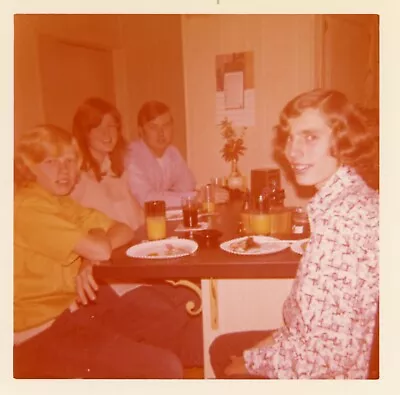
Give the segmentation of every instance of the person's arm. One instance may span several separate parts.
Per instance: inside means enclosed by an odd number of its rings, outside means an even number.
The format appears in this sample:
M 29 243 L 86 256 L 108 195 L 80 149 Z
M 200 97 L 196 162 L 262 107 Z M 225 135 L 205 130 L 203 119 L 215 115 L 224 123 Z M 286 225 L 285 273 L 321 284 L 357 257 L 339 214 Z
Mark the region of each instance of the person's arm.
M 110 251 L 111 251 L 127 243 L 132 240 L 134 236 L 134 232 L 128 225 L 115 221 L 107 231 L 103 229 L 99 228 L 93 228 L 89 230 L 89 235 L 99 240 L 106 240 L 110 247 Z
M 170 146 L 165 154 L 166 165 L 168 169 L 167 173 L 169 174 L 171 181 L 171 186 L 170 191 L 177 192 L 185 192 L 194 191 L 196 187 L 196 181 L 194 176 L 187 163 L 182 156 L 178 149 L 174 146 Z
M 129 242 L 134 236 L 134 232 L 128 225 L 112 220 L 104 214 L 94 209 L 85 208 L 76 203 L 76 209 L 79 213 L 79 222 L 82 229 L 87 231 L 87 235 L 79 240 L 75 248 L 76 253 L 89 260 L 100 261 L 104 261 L 109 259 L 113 250 Z
M 104 230 L 100 229 L 92 229 L 94 230 L 89 230 L 88 234 L 83 236 L 77 240 L 76 244 L 73 248 L 73 251 L 80 256 L 88 260 L 95 261 L 104 261 L 109 260 L 111 255 L 112 249 L 111 241 Z
M 16 201 L 14 208 L 14 232 L 16 236 L 16 242 L 21 242 L 27 249 L 51 258 L 56 262 L 72 262 L 78 255 L 91 260 L 98 260 L 107 259 L 110 254 L 110 243 L 106 238 L 89 232 L 90 228 L 99 228 L 108 229 L 113 222 L 105 216 L 96 214 L 95 210 L 85 209 L 71 200 L 65 207 L 65 212 L 53 201 L 31 197 L 21 201 Z M 85 227 L 84 218 L 89 219 Z
M 284 327 L 276 334 L 274 345 L 246 350 L 243 354 L 246 367 L 250 373 L 262 375 L 271 378 L 328 378 L 344 376 L 349 368 L 356 365 L 361 356 L 367 327 L 362 334 L 355 332 L 353 323 L 365 320 L 365 327 L 375 314 L 374 302 L 376 298 L 378 274 L 376 265 L 366 278 L 368 267 L 362 260 L 362 254 L 357 254 L 355 225 L 343 223 L 339 220 L 330 222 L 329 226 L 318 225 L 310 241 L 310 245 L 303 259 L 308 261 L 307 265 L 303 262 L 294 285 L 299 305 L 296 314 L 301 315 L 300 321 L 303 328 L 300 332 L 295 325 L 288 328 Z M 361 299 L 368 300 L 369 307 L 363 311 L 356 305 Z M 339 233 L 338 229 L 351 229 L 353 233 L 345 235 Z M 366 279 L 367 284 L 359 279 Z
M 145 201 L 158 200 L 164 200 L 167 207 L 176 207 L 181 205 L 181 198 L 185 196 L 195 196 L 197 192 L 193 190 L 184 192 L 174 191 L 157 191 L 151 184 L 148 178 L 139 167 L 134 164 L 130 164 L 126 170 L 127 174 L 127 179 L 130 190 L 132 194 L 137 200 L 142 207 Z

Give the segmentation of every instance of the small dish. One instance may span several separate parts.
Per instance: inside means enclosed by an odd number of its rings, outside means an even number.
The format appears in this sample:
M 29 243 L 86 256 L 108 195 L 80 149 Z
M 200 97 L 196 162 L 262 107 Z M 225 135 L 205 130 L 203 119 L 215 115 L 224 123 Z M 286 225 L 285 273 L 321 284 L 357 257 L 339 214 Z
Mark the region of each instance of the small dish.
M 199 244 L 199 245 L 207 247 L 218 246 L 219 242 L 218 242 L 220 237 L 222 236 L 222 232 L 216 229 L 207 229 L 194 233 L 193 235 L 193 239 L 195 239 Z

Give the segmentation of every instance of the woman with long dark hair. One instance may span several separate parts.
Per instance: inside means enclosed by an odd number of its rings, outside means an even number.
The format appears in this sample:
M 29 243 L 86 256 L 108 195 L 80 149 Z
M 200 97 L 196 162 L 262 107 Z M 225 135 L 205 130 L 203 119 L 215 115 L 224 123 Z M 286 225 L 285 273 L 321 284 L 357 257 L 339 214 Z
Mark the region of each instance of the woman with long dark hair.
M 100 98 L 93 97 L 86 100 L 78 107 L 73 120 L 73 134 L 78 143 L 83 158 L 80 179 L 71 196 L 85 207 L 95 208 L 112 218 L 127 224 L 134 230 L 144 223 L 143 210 L 129 190 L 124 169 L 124 158 L 126 146 L 121 130 L 121 115 L 114 105 Z

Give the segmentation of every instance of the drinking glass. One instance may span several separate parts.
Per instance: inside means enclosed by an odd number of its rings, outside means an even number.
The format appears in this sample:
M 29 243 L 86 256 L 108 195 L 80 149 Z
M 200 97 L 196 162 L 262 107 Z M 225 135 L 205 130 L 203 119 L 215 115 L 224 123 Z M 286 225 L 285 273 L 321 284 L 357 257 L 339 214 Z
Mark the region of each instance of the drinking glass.
M 146 224 L 147 232 L 147 236 L 148 240 L 158 240 L 166 238 L 166 206 L 164 201 L 147 201 L 144 206 L 145 210 Z
M 225 178 L 223 177 L 212 177 L 210 180 L 210 184 L 215 186 L 216 187 L 223 188 L 225 185 Z
M 190 196 L 186 197 L 182 197 L 181 201 L 181 205 L 183 214 L 183 225 L 188 228 L 195 227 L 199 226 L 198 225 L 198 217 L 199 205 L 198 198 L 195 196 Z
M 209 213 L 213 213 L 215 210 L 215 186 L 212 184 L 208 184 L 204 186 L 203 186 L 201 190 L 202 209 L 206 212 Z
M 255 203 L 254 208 L 251 212 L 250 217 L 250 224 L 252 232 L 257 235 L 269 235 L 271 231 L 271 222 L 269 212 L 269 206 L 268 197 L 263 195 L 259 195 Z

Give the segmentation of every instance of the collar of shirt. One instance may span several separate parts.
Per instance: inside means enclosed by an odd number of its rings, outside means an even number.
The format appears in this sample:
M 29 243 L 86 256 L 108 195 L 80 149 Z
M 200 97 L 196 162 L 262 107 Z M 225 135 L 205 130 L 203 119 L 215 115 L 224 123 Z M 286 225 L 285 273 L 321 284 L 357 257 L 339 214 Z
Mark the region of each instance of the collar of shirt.
M 362 179 L 353 168 L 345 166 L 338 167 L 338 169 L 309 202 L 307 209 L 310 220 L 312 223 L 320 215 L 328 210 L 334 201 L 349 189 L 352 185 L 360 185 L 364 183 Z
M 100 173 L 102 177 L 106 176 L 110 176 L 114 177 L 116 176 L 112 169 L 111 165 L 112 165 L 111 161 L 108 155 L 107 155 L 104 159 L 100 167 Z

